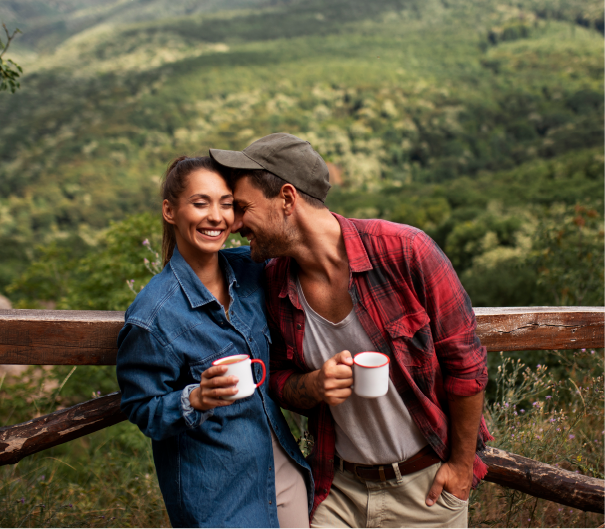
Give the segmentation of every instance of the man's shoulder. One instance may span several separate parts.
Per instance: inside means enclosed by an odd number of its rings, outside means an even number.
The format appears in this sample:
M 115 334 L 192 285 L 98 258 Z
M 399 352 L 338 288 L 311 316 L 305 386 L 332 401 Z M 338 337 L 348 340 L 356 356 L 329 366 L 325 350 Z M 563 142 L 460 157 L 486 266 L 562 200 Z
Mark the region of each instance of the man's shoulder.
M 349 218 L 348 220 L 354 225 L 361 236 L 365 236 L 370 238 L 375 237 L 396 237 L 406 241 L 412 242 L 417 236 L 425 233 L 421 230 L 409 225 L 401 224 L 381 219 L 359 219 Z

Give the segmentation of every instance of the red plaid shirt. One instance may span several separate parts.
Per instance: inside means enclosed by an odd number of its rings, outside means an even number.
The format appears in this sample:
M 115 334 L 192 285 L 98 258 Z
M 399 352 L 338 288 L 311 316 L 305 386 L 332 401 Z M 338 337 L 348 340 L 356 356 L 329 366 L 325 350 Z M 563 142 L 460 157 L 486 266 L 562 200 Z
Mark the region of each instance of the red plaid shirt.
M 469 397 L 483 391 L 488 381 L 486 348 L 482 347 L 475 332 L 476 323 L 470 300 L 463 288 L 450 262 L 432 239 L 419 229 L 386 221 L 347 219 L 334 214 L 341 227 L 350 268 L 349 291 L 359 320 L 376 349 L 391 357 L 391 379 L 420 431 L 442 460 L 448 461 L 450 448 L 447 394 Z M 309 429 L 315 441 L 310 458 L 315 484 L 315 496 L 313 512 L 328 495 L 334 475 L 335 429 L 329 406 L 323 403 L 310 410 L 297 409 L 284 402 L 283 393 L 285 382 L 292 374 L 312 371 L 305 363 L 303 351 L 305 317 L 296 288 L 296 263 L 288 257 L 271 260 L 266 268 L 268 320 L 273 340 L 270 365 L 270 388 L 274 397 L 281 406 L 309 417 Z M 487 466 L 475 455 L 473 487 L 487 472 Z M 476 447 L 482 449 L 486 441 L 492 439 L 482 417 Z

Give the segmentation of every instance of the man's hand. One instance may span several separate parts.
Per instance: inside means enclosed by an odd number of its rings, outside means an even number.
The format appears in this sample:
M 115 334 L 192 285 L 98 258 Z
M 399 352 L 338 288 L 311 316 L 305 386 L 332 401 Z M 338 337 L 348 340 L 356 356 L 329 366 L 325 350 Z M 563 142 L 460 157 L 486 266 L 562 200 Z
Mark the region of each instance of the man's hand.
M 213 366 L 202 373 L 201 381 L 199 387 L 194 389 L 190 394 L 190 402 L 192 407 L 200 411 L 207 411 L 214 408 L 233 404 L 235 400 L 222 400 L 221 397 L 236 395 L 239 390 L 235 387 L 239 379 L 235 376 L 223 377 L 227 370 L 227 366 Z
M 284 400 L 292 406 L 301 409 L 311 409 L 322 401 L 332 406 L 340 404 L 350 396 L 353 380 L 352 368 L 353 360 L 350 352 L 345 350 L 339 353 L 324 363 L 321 369 L 305 374 L 294 374 L 289 377 L 284 385 L 283 396 Z
M 444 489 L 451 494 L 464 501 L 468 500 L 473 479 L 473 467 L 461 466 L 455 466 L 450 463 L 444 463 L 439 469 L 436 474 L 432 485 L 426 499 L 427 506 L 432 506 L 438 499 Z
M 426 499 L 427 506 L 432 506 L 438 499 L 443 489 L 464 501 L 468 500 L 473 479 L 473 470 L 479 425 L 483 406 L 483 393 L 471 396 L 461 396 L 449 395 L 451 454 L 448 462 L 442 464 L 435 476 L 433 483 Z
M 345 401 L 352 393 L 351 387 L 353 383 L 353 372 L 352 370 L 353 360 L 350 352 L 346 350 L 337 354 L 326 362 L 319 371 L 315 381 L 316 389 L 320 398 L 330 406 L 335 406 Z

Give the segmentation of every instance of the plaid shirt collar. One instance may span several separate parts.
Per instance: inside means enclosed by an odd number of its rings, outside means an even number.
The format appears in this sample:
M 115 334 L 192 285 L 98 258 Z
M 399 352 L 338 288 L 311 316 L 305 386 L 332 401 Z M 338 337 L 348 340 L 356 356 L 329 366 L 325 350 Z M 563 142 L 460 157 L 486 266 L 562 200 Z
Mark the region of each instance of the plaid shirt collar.
M 356 226 L 349 220 L 338 214 L 331 212 L 339 223 L 344 241 L 349 266 L 350 274 L 349 289 L 352 282 L 352 274 L 372 270 L 373 268 Z M 285 274 L 288 279 L 283 285 L 279 293 L 279 298 L 284 298 L 288 296 L 293 305 L 298 309 L 302 309 L 299 299 L 296 283 L 296 266 L 295 262 L 292 258 L 288 258 L 285 267 Z

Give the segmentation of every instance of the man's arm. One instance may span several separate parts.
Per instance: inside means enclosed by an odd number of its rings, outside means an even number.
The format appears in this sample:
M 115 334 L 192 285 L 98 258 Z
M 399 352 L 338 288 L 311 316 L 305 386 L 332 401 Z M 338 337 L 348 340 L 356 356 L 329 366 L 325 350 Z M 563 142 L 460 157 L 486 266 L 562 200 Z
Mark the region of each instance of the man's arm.
M 334 406 L 344 402 L 352 393 L 351 387 L 353 382 L 352 373 L 352 358 L 349 351 L 342 351 L 324 363 L 321 369 L 305 374 L 293 373 L 286 381 L 283 388 L 282 397 L 285 403 L 297 408 L 306 409 L 312 408 L 321 402 L 325 402 L 329 405 Z
M 430 237 L 423 233 L 415 237 L 410 261 L 413 272 L 414 287 L 420 302 L 429 316 L 435 349 L 443 377 L 443 386 L 449 402 L 449 419 L 448 434 L 451 458 L 439 468 L 426 500 L 427 505 L 433 505 L 443 489 L 461 499 L 468 499 L 473 480 L 473 468 L 483 405 L 483 393 L 488 380 L 486 348 L 481 345 L 476 333 L 476 322 L 470 300 L 447 257 Z
M 477 443 L 477 438 L 483 407 L 484 394 L 482 392 L 472 396 L 449 396 L 451 451 L 450 459 L 439 468 L 427 497 L 426 504 L 431 507 L 437 500 L 443 489 L 464 501 L 469 498 L 471 485 L 473 481 L 473 466 Z

